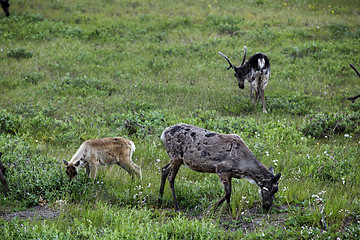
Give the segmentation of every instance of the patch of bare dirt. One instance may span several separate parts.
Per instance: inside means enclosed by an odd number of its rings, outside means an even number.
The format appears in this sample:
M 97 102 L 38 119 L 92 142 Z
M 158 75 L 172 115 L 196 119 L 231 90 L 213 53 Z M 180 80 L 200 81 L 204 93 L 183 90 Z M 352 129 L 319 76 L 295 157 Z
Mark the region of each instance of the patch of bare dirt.
M 52 219 L 57 217 L 61 214 L 59 209 L 54 209 L 47 206 L 34 206 L 36 207 L 29 208 L 25 210 L 16 212 L 8 213 L 4 212 L 0 212 L 0 219 L 2 219 L 6 221 L 12 220 L 15 218 L 17 218 L 21 220 L 32 220 L 36 219 L 37 220 Z
M 283 225 L 287 219 L 287 215 L 286 210 L 290 207 L 287 205 L 282 205 L 278 206 L 272 206 L 278 210 L 270 213 L 264 213 L 262 206 L 256 206 L 246 210 L 238 215 L 237 217 L 233 217 L 225 208 L 219 209 L 212 213 L 215 218 L 217 214 L 220 219 L 219 224 L 221 227 L 228 231 L 235 231 L 241 229 L 246 233 L 250 233 L 267 226 L 279 226 Z M 206 216 L 202 214 L 196 214 L 188 210 L 188 217 L 191 218 L 201 219 Z

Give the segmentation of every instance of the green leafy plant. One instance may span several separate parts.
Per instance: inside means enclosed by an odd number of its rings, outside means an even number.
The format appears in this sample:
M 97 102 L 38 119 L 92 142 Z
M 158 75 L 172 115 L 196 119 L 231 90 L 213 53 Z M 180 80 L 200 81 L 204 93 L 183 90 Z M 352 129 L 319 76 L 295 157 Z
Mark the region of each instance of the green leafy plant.
M 13 58 L 20 59 L 25 58 L 23 59 L 31 58 L 33 55 L 34 54 L 30 51 L 26 51 L 26 49 L 22 48 L 18 48 L 20 49 L 11 49 L 7 55 L 8 58 Z
M 305 135 L 309 135 L 315 137 L 319 137 L 330 136 L 334 134 L 357 134 L 360 132 L 360 128 L 359 124 L 360 120 L 360 113 L 336 113 L 320 112 L 318 113 L 314 113 L 309 115 L 305 118 L 305 122 L 301 129 L 301 130 Z

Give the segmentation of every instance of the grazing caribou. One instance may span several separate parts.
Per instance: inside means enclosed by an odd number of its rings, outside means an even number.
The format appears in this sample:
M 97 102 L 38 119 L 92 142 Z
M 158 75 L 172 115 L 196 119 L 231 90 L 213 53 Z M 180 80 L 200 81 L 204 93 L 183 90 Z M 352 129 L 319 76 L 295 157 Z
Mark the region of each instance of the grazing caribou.
M 7 17 L 10 16 L 9 9 L 10 5 L 8 0 L 0 0 L 0 4 L 3 9 L 4 12 Z
M 193 170 L 206 173 L 217 173 L 225 190 L 225 195 L 215 204 L 215 208 L 225 201 L 229 204 L 231 195 L 231 178 L 244 178 L 252 183 L 256 183 L 260 188 L 263 208 L 267 210 L 271 207 L 274 198 L 274 194 L 278 191 L 278 181 L 282 175 L 279 172 L 275 177 L 273 174 L 273 168 L 268 169 L 254 156 L 245 143 L 238 135 L 232 134 L 221 134 L 190 125 L 186 124 L 179 124 L 166 128 L 161 135 L 161 139 L 163 139 L 166 150 L 170 158 L 170 162 L 162 168 L 162 172 L 160 188 L 160 198 L 162 197 L 166 180 L 168 178 L 172 192 L 175 210 L 179 211 L 179 207 L 176 198 L 174 187 L 175 178 L 181 165 L 183 164 Z
M 134 174 L 141 178 L 141 169 L 131 160 L 133 152 L 135 151 L 135 144 L 131 141 L 127 139 L 120 137 L 114 137 L 110 138 L 106 138 L 93 140 L 88 140 L 83 143 L 75 154 L 69 162 L 62 160 L 67 167 L 66 172 L 68 176 L 70 181 L 75 178 L 79 169 L 85 167 L 88 174 L 90 178 L 95 179 L 98 167 L 98 166 L 103 165 L 107 165 L 116 164 L 120 166 L 125 169 L 128 173 L 134 176 Z
M 4 188 L 4 192 L 7 196 L 10 191 L 7 184 L 5 177 L 6 169 L 3 165 L 1 159 L 0 161 L 0 181 L 2 184 Z M 2 155 L 2 154 L 0 151 L 0 159 Z
M 268 57 L 263 53 L 257 53 L 253 55 L 245 64 L 247 49 L 244 45 L 245 51 L 242 63 L 240 67 L 237 67 L 232 64 L 228 57 L 223 54 L 224 53 L 219 52 L 219 54 L 227 60 L 230 66 L 227 69 L 233 68 L 235 72 L 235 76 L 238 81 L 238 85 L 240 89 L 244 89 L 244 83 L 247 79 L 250 87 L 250 91 L 253 107 L 254 109 L 259 97 L 260 97 L 262 102 L 263 108 L 263 112 L 267 114 L 266 106 L 266 102 L 265 98 L 264 91 L 268 83 L 270 76 L 270 65 Z

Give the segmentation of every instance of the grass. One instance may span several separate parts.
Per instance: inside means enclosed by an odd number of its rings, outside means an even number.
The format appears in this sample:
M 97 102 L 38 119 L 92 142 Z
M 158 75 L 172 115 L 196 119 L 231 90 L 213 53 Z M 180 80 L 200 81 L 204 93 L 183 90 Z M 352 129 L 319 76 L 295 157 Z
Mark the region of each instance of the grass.
M 198 1 L 131 1 L 123 0 L 89 1 L 78 0 L 74 1 L 16 1 L 11 3 L 11 15 L 8 19 L 0 12 L 0 149 L 3 163 L 8 169 L 7 180 L 12 193 L 8 197 L 0 192 L 0 215 L 14 212 L 37 205 L 40 196 L 49 202 L 48 206 L 56 209 L 55 202 L 62 199 L 66 202 L 58 219 L 0 220 L 0 230 L 7 239 L 37 238 L 154 239 L 229 239 L 356 238 L 359 234 L 360 209 L 359 174 L 359 102 L 352 103 L 343 98 L 360 94 L 359 78 L 349 66 L 350 62 L 360 69 L 359 50 L 360 26 L 358 20 L 359 7 L 356 0 L 350 0 L 345 3 L 322 1 L 271 1 L 263 0 L 231 1 L 202 0 Z M 162 204 L 158 202 L 160 170 L 169 160 L 159 136 L 165 127 L 180 122 L 184 122 L 220 132 L 239 134 L 262 163 L 282 173 L 274 208 L 267 215 L 260 210 L 260 200 L 257 187 L 242 180 L 233 180 L 233 191 L 229 214 L 225 210 L 225 205 L 214 211 L 209 207 L 225 193 L 216 175 L 198 173 L 182 167 L 177 177 L 176 188 L 181 213 L 174 213 L 171 193 L 167 183 Z M 103 168 L 93 183 L 82 171 L 74 182 L 68 183 L 61 159 L 70 159 L 84 140 L 110 136 L 123 136 L 135 142 L 137 148 L 133 160 L 142 167 L 143 180 L 133 180 L 120 168 Z M 271 65 L 271 78 L 266 91 L 268 114 L 262 114 L 260 103 L 252 110 L 249 89 L 240 90 L 231 71 L 226 71 L 227 63 L 216 53 L 220 51 L 229 56 L 236 65 L 240 64 L 245 44 L 248 48 L 248 56 L 261 51 L 268 55 Z

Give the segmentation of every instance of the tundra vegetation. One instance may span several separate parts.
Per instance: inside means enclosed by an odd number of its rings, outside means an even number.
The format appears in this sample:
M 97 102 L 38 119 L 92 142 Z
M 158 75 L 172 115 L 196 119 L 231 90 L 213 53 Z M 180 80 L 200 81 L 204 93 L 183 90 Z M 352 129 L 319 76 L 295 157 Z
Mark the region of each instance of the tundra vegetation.
M 351 102 L 345 99 L 360 93 L 360 80 L 348 64 L 360 67 L 360 7 L 357 0 L 340 1 L 310 0 L 284 1 L 256 0 L 234 1 L 201 0 L 197 1 L 123 0 L 89 1 L 82 0 L 64 1 L 19 1 L 11 1 L 11 14 L 8 18 L 0 11 L 0 144 L 1 160 L 6 170 L 5 177 L 10 191 L 8 197 L 0 185 L 0 231 L 4 239 L 86 238 L 93 239 L 253 239 L 332 238 L 351 239 L 359 237 L 360 222 L 360 101 Z M 267 213 L 262 211 L 258 187 L 243 180 L 233 179 L 231 203 L 228 212 L 224 205 L 215 210 L 208 208 L 225 194 L 216 174 L 204 174 L 182 167 L 177 176 L 176 193 L 181 213 L 174 213 L 170 188 L 165 188 L 162 204 L 158 203 L 161 169 L 169 160 L 160 137 L 163 129 L 180 122 L 186 123 L 221 133 L 235 133 L 241 137 L 260 162 L 282 174 L 271 210 Z M 130 176 L 121 168 L 100 168 L 94 182 L 81 170 L 74 181 L 69 182 L 62 161 L 70 158 L 85 140 L 119 136 L 132 140 L 137 147 L 132 159 L 142 168 L 142 180 Z M 239 89 L 233 74 L 226 70 L 224 60 L 217 52 L 222 51 L 234 62 L 242 61 L 244 44 L 248 47 L 248 57 L 263 51 L 271 61 L 271 78 L 266 89 L 266 105 L 268 114 L 263 114 L 260 102 L 253 111 L 248 89 Z M 24 219 L 18 212 L 29 210 L 56 209 L 60 216 Z

